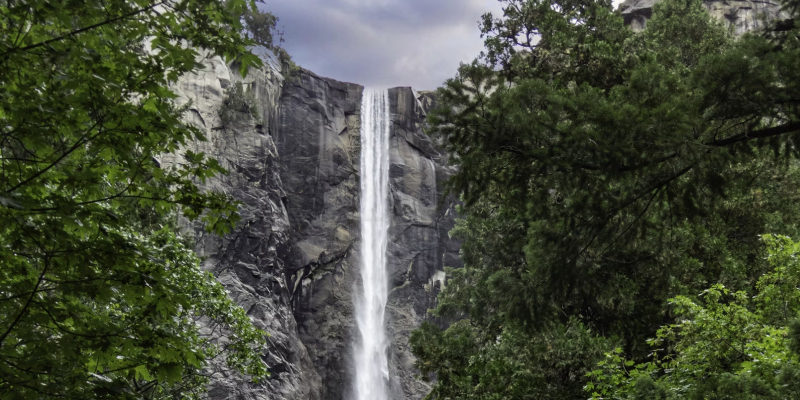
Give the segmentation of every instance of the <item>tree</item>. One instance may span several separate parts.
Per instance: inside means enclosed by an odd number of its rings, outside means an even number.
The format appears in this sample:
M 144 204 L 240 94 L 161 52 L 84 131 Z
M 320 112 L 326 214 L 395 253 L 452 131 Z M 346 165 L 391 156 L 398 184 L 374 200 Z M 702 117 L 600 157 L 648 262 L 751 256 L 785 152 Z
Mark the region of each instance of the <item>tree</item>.
M 290 77 L 296 75 L 300 69 L 293 61 L 288 53 L 279 44 L 283 42 L 283 32 L 276 31 L 276 26 L 278 21 L 277 17 L 270 13 L 264 12 L 257 8 L 245 8 L 242 15 L 245 31 L 250 39 L 255 43 L 273 51 L 277 56 L 282 66 L 285 70 L 284 75 Z M 278 46 L 276 43 L 276 36 L 278 36 Z M 258 0 L 259 3 L 263 3 L 263 0 Z
M 621 349 L 608 353 L 597 369 L 590 373 L 592 380 L 585 389 L 595 399 L 670 399 L 675 398 L 698 399 L 718 398 L 733 399 L 792 399 L 800 397 L 800 322 L 797 318 L 800 313 L 800 297 L 797 288 L 800 283 L 800 266 L 796 260 L 800 245 L 787 237 L 766 235 L 762 238 L 768 246 L 768 261 L 774 269 L 760 278 L 754 297 L 744 291 L 733 292 L 719 283 L 702 292 L 702 304 L 683 296 L 671 299 L 670 303 L 679 318 L 679 322 L 661 327 L 650 343 L 654 349 L 652 361 L 637 364 L 619 356 Z
M 242 33 L 241 15 L 258 10 L 252 0 L 1 0 L 0 11 L 0 398 L 132 398 L 196 398 L 203 389 L 203 368 L 213 357 L 224 357 L 228 365 L 258 379 L 267 375 L 261 356 L 265 333 L 253 327 L 243 310 L 233 303 L 219 283 L 201 270 L 190 239 L 176 229 L 177 213 L 204 221 L 208 231 L 222 234 L 237 221 L 236 204 L 220 193 L 201 192 L 195 184 L 224 171 L 216 161 L 191 152 L 185 154 L 186 164 L 161 169 L 159 155 L 177 151 L 190 140 L 204 139 L 200 130 L 182 123 L 184 108 L 175 108 L 169 84 L 199 66 L 198 50 L 205 50 L 239 62 L 243 73 L 261 63 L 246 47 L 254 42 Z M 227 330 L 228 341 L 216 344 L 198 332 L 196 321 L 203 318 L 211 327 Z
M 664 0 L 656 5 L 645 32 L 633 34 L 607 2 L 507 0 L 502 20 L 486 15 L 481 26 L 487 43 L 483 57 L 462 68 L 438 93 L 441 107 L 431 115 L 432 130 L 458 166 L 449 189 L 463 198 L 462 219 L 452 234 L 462 239 L 463 270 L 449 271 L 448 287 L 441 293 L 435 315 L 469 320 L 443 331 L 428 325 L 411 339 L 423 373 L 461 375 L 459 383 L 436 382 L 431 398 L 523 398 L 511 391 L 524 380 L 511 376 L 488 392 L 481 384 L 492 369 L 454 369 L 456 358 L 436 357 L 468 327 L 472 343 L 459 354 L 471 363 L 501 362 L 496 350 L 506 346 L 506 354 L 537 354 L 524 360 L 525 369 L 545 377 L 530 398 L 578 398 L 599 354 L 620 346 L 628 358 L 640 361 L 650 352 L 646 340 L 673 317 L 664 306 L 675 295 L 693 296 L 717 282 L 736 290 L 751 288 L 769 267 L 763 260 L 765 248 L 757 235 L 767 232 L 795 235 L 798 224 L 796 146 L 800 124 L 798 112 L 798 32 L 792 23 L 734 40 L 722 23 L 712 20 L 699 0 Z M 582 332 L 566 340 L 548 340 L 559 332 Z M 559 360 L 551 364 L 537 359 Z

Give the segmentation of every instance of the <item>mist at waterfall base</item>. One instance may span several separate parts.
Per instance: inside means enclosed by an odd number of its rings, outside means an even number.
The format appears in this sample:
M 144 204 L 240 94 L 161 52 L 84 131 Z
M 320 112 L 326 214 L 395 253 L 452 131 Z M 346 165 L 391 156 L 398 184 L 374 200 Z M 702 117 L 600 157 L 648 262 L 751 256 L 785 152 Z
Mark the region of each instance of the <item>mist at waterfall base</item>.
M 354 388 L 355 400 L 387 400 L 388 364 L 387 354 L 388 346 L 384 325 L 385 309 L 388 297 L 388 288 L 386 251 L 388 242 L 389 212 L 388 208 L 389 176 L 389 134 L 390 124 L 388 90 L 365 89 L 362 100 L 361 115 L 360 207 L 361 227 L 361 287 L 355 301 L 356 320 L 360 336 L 354 346 Z

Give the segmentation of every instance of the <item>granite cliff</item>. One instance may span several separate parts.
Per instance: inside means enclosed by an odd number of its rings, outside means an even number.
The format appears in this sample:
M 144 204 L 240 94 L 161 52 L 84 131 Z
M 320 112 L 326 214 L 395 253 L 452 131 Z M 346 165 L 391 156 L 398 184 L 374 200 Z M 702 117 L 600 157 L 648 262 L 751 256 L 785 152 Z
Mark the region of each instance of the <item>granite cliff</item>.
M 219 57 L 205 56 L 203 70 L 181 79 L 174 86 L 180 104 L 189 104 L 188 121 L 204 131 L 209 141 L 193 143 L 192 149 L 216 158 L 230 173 L 206 182 L 205 189 L 225 192 L 240 202 L 241 221 L 233 232 L 222 238 L 205 234 L 200 226 L 185 226 L 197 236 L 197 252 L 204 258 L 203 267 L 217 276 L 237 302 L 245 308 L 255 324 L 271 334 L 264 356 L 273 377 L 258 385 L 214 362 L 209 399 L 312 399 L 337 400 L 349 398 L 353 339 L 356 334 L 352 294 L 359 282 L 359 138 L 362 86 L 330 80 L 304 70 L 285 80 L 265 49 L 256 49 L 267 62 L 263 68 L 250 71 L 244 79 Z M 421 323 L 444 282 L 443 266 L 458 266 L 458 244 L 447 237 L 455 216 L 453 200 L 442 199 L 441 189 L 450 172 L 444 157 L 423 131 L 426 113 L 434 105 L 433 95 L 404 87 L 391 89 L 390 207 L 393 211 L 389 247 L 390 294 L 387 327 L 390 340 L 391 399 L 421 399 L 429 388 L 415 379 L 414 359 L 408 345 L 409 333 Z M 229 89 L 239 81 L 250 94 L 250 110 L 233 110 L 234 117 L 223 121 L 219 116 Z M 207 327 L 205 332 L 224 342 L 225 336 Z M 180 162 L 179 156 L 161 160 L 166 165 Z
M 293 307 L 301 340 L 306 345 L 323 381 L 323 399 L 347 398 L 351 379 L 352 339 L 357 333 L 353 316 L 353 300 L 351 295 L 359 280 L 358 265 L 361 257 L 358 253 L 359 121 L 362 87 L 319 77 L 307 71 L 284 86 L 276 144 L 283 161 L 280 168 L 287 195 L 288 212 L 293 236 L 286 249 L 285 257 Z M 456 266 L 458 246 L 448 239 L 447 233 L 452 226 L 454 213 L 451 202 L 437 208 L 442 195 L 439 191 L 448 175 L 445 159 L 422 131 L 426 110 L 434 103 L 431 95 L 418 93 L 410 88 L 394 88 L 389 91 L 392 123 L 390 153 L 390 197 L 393 216 L 389 234 L 389 256 L 390 296 L 388 310 L 388 334 L 392 344 L 390 348 L 390 367 L 392 399 L 419 399 L 427 393 L 427 387 L 414 379 L 413 358 L 408 347 L 408 336 L 421 322 L 435 298 L 436 291 L 443 280 L 443 265 Z

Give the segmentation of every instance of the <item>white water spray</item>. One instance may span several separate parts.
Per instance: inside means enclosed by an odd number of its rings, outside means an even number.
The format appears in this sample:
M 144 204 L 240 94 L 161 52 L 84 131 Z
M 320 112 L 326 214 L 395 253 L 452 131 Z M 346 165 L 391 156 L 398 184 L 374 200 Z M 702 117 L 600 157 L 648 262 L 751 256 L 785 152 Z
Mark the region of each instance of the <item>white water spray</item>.
M 388 344 L 384 329 L 384 318 L 388 295 L 388 281 L 386 273 L 386 254 L 388 239 L 388 228 L 390 223 L 388 206 L 389 178 L 389 133 L 390 125 L 388 92 L 384 90 L 364 89 L 361 112 L 361 202 L 360 206 L 361 226 L 361 256 L 362 296 L 357 298 L 355 306 L 356 319 L 362 340 L 355 345 L 355 377 L 354 388 L 356 400 L 387 400 L 388 365 L 387 354 Z

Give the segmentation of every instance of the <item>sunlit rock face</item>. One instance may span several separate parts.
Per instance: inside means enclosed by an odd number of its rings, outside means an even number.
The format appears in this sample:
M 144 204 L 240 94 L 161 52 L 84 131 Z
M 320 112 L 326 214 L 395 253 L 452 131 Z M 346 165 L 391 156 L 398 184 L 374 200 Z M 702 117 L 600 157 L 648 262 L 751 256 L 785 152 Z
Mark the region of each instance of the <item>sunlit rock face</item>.
M 723 1 L 704 1 L 705 6 L 711 15 L 725 22 L 727 26 L 732 26 L 733 33 L 738 36 L 750 31 L 765 27 L 765 21 L 788 18 L 788 14 L 781 12 L 781 6 L 779 0 L 749 1 L 725 0 Z M 621 4 L 620 8 L 626 24 L 630 25 L 635 31 L 640 31 L 646 27 L 646 22 L 652 15 L 652 7 L 660 0 L 627 0 Z

